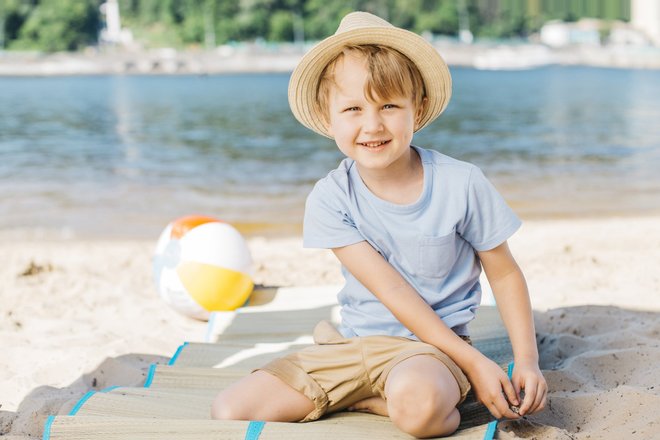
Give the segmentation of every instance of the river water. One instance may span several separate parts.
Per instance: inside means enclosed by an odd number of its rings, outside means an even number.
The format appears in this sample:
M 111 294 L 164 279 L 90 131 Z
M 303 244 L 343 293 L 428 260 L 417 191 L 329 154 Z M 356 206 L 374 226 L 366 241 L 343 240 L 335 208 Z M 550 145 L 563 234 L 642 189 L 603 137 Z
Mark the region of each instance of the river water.
M 213 215 L 231 222 L 247 233 L 283 233 L 299 231 L 305 196 L 314 184 L 343 158 L 332 142 L 300 126 L 287 109 L 287 74 L 246 74 L 240 75 L 190 76 L 0 77 L 0 228 L 5 236 L 48 236 L 126 238 L 155 238 L 169 220 L 190 213 Z M 415 136 L 414 143 L 479 165 L 522 218 L 541 218 L 647 214 L 660 212 L 660 71 L 549 67 L 525 71 L 502 72 L 452 68 L 454 87 L 452 102 L 443 116 Z

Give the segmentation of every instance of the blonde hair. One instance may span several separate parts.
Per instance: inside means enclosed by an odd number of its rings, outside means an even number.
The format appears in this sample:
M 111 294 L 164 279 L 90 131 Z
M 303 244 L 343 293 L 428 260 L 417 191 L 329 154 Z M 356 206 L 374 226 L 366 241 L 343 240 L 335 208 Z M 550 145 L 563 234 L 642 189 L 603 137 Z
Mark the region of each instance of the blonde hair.
M 334 78 L 336 63 L 350 53 L 357 53 L 366 60 L 368 75 L 365 87 L 365 96 L 371 101 L 375 101 L 377 96 L 381 99 L 387 100 L 397 97 L 408 97 L 412 98 L 415 110 L 419 112 L 425 104 L 426 92 L 421 73 L 415 64 L 407 57 L 395 49 L 386 46 L 368 44 L 370 45 L 349 45 L 326 65 L 320 77 L 317 88 L 316 111 L 323 116 L 325 120 L 329 123 L 329 97 L 331 85 L 337 85 Z

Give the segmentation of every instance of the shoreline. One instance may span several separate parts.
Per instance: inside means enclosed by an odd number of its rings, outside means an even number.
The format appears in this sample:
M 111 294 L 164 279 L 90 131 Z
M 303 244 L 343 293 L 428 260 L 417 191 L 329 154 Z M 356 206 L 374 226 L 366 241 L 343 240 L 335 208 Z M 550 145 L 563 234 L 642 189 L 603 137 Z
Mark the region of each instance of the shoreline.
M 291 72 L 311 44 L 304 45 L 282 44 L 275 49 L 265 45 L 245 44 L 237 46 L 221 46 L 214 50 L 180 51 L 168 48 L 139 51 L 118 51 L 112 50 L 69 53 L 20 53 L 0 51 L 0 77 L 103 75 L 208 75 L 252 72 L 261 73 Z M 651 46 L 574 46 L 558 49 L 535 43 L 477 43 L 469 45 L 454 42 L 440 41 L 433 43 L 451 67 L 468 67 L 486 70 L 524 70 L 548 66 L 578 66 L 631 69 L 660 69 L 660 48 Z
M 87 242 L 148 242 L 153 241 L 154 245 L 158 236 L 167 225 L 166 221 L 161 224 L 153 227 L 154 234 L 148 236 L 143 233 L 135 235 L 115 231 L 111 232 L 80 232 L 71 227 L 51 228 L 37 226 L 28 228 L 10 227 L 0 228 L 0 241 L 11 242 L 52 242 L 57 243 L 82 241 Z M 574 222 L 580 223 L 589 222 L 655 219 L 660 223 L 660 210 L 654 208 L 645 211 L 627 212 L 593 212 L 585 214 L 579 212 L 550 215 L 544 213 L 532 214 L 521 214 L 514 208 L 523 224 L 559 223 Z M 293 239 L 302 237 L 303 226 L 302 222 L 282 223 L 262 223 L 225 221 L 231 225 L 246 239 Z

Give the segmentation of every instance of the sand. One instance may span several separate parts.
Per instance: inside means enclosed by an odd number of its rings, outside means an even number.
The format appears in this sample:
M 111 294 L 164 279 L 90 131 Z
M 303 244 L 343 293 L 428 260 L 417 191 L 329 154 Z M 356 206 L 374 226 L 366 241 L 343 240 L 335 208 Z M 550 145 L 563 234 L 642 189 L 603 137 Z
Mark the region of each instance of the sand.
M 545 412 L 516 422 L 503 423 L 499 438 L 576 439 L 660 439 L 660 217 L 641 217 L 635 218 L 528 221 L 509 243 L 528 279 L 535 313 L 542 367 L 550 385 L 549 404 Z M 203 341 L 207 324 L 187 318 L 168 308 L 156 295 L 151 277 L 151 254 L 156 241 L 134 241 L 28 240 L 1 233 L 0 250 L 3 263 L 0 267 L 0 434 L 11 440 L 41 436 L 46 415 L 56 413 L 89 390 L 116 385 L 142 385 L 150 363 L 166 361 L 182 341 Z M 255 262 L 255 283 L 265 286 L 319 286 L 341 284 L 340 269 L 329 251 L 303 250 L 300 237 L 265 238 L 251 237 L 248 242 Z

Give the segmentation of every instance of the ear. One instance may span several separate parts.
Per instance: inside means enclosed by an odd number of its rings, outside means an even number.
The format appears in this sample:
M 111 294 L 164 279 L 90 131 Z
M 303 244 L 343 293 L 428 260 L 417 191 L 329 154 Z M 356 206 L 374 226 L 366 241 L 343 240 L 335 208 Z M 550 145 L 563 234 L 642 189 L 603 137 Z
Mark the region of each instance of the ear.
M 330 117 L 328 116 L 327 115 L 322 118 L 322 121 L 321 121 L 325 130 L 328 135 L 334 138 L 334 135 L 331 124 L 330 123 L 328 119 Z
M 425 111 L 428 104 L 428 97 L 423 97 L 422 101 L 415 111 L 415 130 L 417 130 L 418 129 Z

